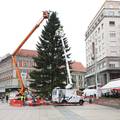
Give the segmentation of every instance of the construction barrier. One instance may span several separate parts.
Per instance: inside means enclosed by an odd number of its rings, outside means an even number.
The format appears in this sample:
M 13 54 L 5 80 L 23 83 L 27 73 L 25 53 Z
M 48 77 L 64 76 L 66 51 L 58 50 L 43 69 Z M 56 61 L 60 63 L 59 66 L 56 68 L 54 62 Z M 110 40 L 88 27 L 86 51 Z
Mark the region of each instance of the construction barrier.
M 9 102 L 10 105 L 12 106 L 21 107 L 25 105 L 29 106 L 33 106 L 46 105 L 46 101 L 43 99 L 36 99 L 34 102 L 32 99 L 26 100 L 28 101 L 24 101 L 13 99 L 12 98 Z
M 46 105 L 46 101 L 43 99 L 36 99 L 36 101 L 32 102 L 29 103 L 28 106 L 37 106 L 42 105 Z
M 23 106 L 23 101 L 14 99 L 11 99 L 10 102 L 11 107 L 12 106 L 21 107 Z

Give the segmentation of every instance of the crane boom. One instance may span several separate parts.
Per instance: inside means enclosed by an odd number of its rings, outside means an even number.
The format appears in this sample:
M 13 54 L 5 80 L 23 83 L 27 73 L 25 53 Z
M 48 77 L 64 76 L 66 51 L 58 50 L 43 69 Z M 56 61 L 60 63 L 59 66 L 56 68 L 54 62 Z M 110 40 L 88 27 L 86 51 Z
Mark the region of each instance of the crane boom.
M 66 67 L 68 78 L 68 82 L 66 86 L 66 89 L 71 89 L 73 86 L 72 77 L 71 76 L 70 69 L 68 61 L 67 54 L 64 42 L 63 37 L 64 35 L 62 31 L 63 31 L 63 27 L 60 27 L 57 32 L 58 35 L 59 33 L 62 37 L 61 40 L 64 53 L 66 63 Z
M 61 39 L 62 43 L 63 49 L 65 57 L 66 63 L 66 67 L 68 76 L 69 84 L 73 85 L 71 84 L 74 84 L 72 82 L 71 73 L 70 75 L 70 70 L 68 62 L 67 54 L 65 49 L 65 45 L 63 39 L 64 38 Z
M 20 91 L 19 92 L 22 96 L 24 94 L 25 88 L 21 75 L 20 71 L 18 65 L 17 67 L 16 56 L 17 54 L 20 49 L 24 44 L 30 37 L 34 32 L 40 25 L 44 20 L 45 19 L 47 19 L 49 15 L 48 11 L 43 11 L 43 15 L 41 19 L 39 21 L 33 28 L 21 43 L 13 53 L 12 56 L 12 63 L 15 68 L 18 79 L 20 83 Z
M 43 15 L 42 19 L 39 20 L 39 21 L 33 28 L 25 38 L 17 48 L 13 53 L 12 55 L 15 56 L 20 49 L 29 38 L 33 33 L 40 25 L 43 21 L 43 20 L 48 18 L 48 12 L 47 11 L 43 11 Z

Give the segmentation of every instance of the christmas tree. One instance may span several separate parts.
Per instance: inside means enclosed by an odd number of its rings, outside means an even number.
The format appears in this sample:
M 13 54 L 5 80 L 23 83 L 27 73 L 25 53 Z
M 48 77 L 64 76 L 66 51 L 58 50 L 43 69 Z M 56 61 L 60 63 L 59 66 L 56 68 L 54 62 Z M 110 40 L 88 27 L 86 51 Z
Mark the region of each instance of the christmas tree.
M 38 54 L 38 56 L 33 58 L 35 63 L 36 63 L 35 70 L 33 70 L 30 74 L 31 78 L 33 79 L 31 82 L 30 87 L 36 90 L 42 96 L 47 97 L 51 97 L 52 90 L 56 87 L 60 86 L 58 87 L 64 88 L 66 84 L 67 79 L 66 62 L 63 48 L 64 49 L 67 51 L 65 52 L 68 53 L 69 53 L 70 49 L 69 45 L 68 47 L 68 42 L 63 31 L 61 24 L 56 12 L 52 12 L 49 17 L 48 20 L 45 25 L 41 35 L 39 38 L 39 40 L 36 45 Z M 65 47 L 66 48 L 64 48 L 63 47 L 61 39 L 63 39 Z M 67 56 L 69 59 L 70 55 L 70 54 L 67 54 Z

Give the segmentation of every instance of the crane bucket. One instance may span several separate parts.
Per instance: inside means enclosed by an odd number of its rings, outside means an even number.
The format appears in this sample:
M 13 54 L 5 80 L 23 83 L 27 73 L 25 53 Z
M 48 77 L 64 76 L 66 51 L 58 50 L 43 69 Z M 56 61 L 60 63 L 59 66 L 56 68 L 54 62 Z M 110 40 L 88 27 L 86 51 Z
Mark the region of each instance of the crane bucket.
M 43 11 L 43 17 L 44 19 L 48 19 L 49 15 L 49 12 L 47 11 Z

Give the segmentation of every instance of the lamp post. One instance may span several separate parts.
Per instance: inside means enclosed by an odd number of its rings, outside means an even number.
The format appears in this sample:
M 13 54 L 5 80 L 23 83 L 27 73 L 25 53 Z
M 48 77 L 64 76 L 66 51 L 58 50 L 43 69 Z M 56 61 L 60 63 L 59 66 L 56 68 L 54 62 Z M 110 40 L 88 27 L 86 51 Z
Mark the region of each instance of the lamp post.
M 97 93 L 96 97 L 98 98 L 99 94 L 98 96 L 98 81 L 97 68 L 97 62 L 96 51 L 95 52 L 95 81 Z M 95 47 L 95 49 L 96 49 L 96 48 Z
M 96 51 L 96 47 L 95 49 L 95 61 L 94 59 L 95 63 L 95 77 L 96 89 L 97 93 L 96 96 L 97 100 L 99 98 L 98 89 L 98 78 L 97 65 L 97 60 Z
M 92 56 L 93 54 L 92 59 L 94 60 L 95 70 L 94 68 L 95 73 L 94 71 L 95 77 L 95 81 L 97 94 L 96 95 L 97 100 L 99 98 L 98 91 L 98 78 L 97 80 L 98 76 L 97 73 L 98 75 L 97 70 L 97 49 L 96 51 L 97 47 L 96 49 L 95 44 L 96 43 L 92 42 Z

